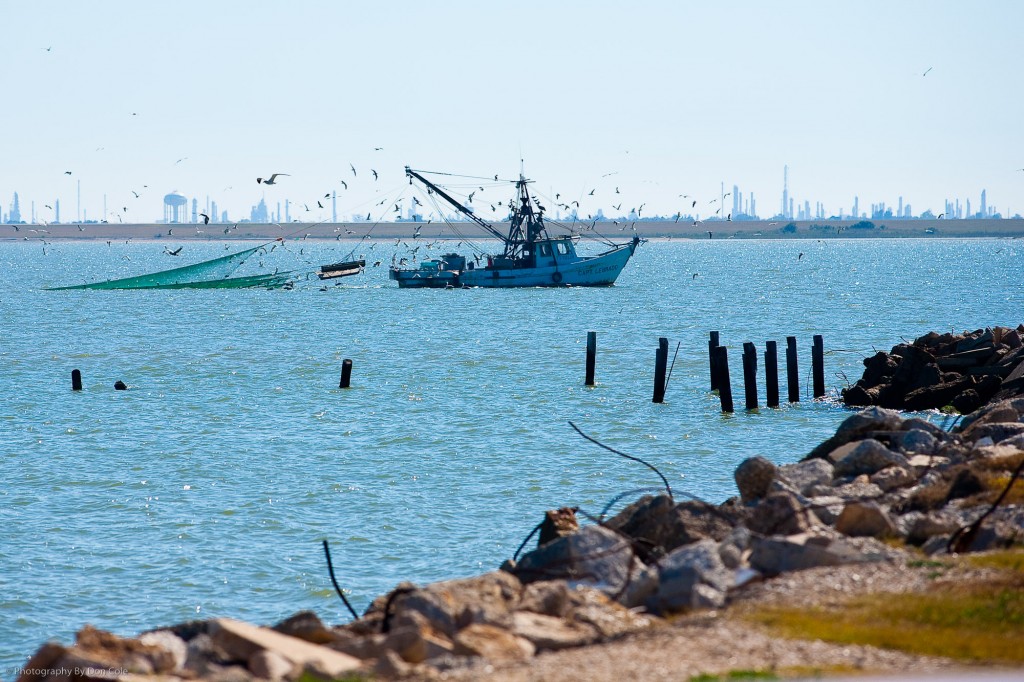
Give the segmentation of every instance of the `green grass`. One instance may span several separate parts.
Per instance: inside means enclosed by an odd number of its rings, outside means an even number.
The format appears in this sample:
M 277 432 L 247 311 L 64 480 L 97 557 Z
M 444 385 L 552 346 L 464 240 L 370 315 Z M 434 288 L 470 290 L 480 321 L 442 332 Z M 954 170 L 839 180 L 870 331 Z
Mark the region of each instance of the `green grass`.
M 780 678 L 773 672 L 769 671 L 747 670 L 741 670 L 739 671 L 730 671 L 729 673 L 721 675 L 707 674 L 701 674 L 689 677 L 689 682 L 728 682 L 726 681 L 738 682 L 750 680 L 777 680 Z
M 892 594 L 860 596 L 852 599 L 843 607 L 826 610 L 775 607 L 756 610 L 744 615 L 745 619 L 762 624 L 786 636 L 805 639 L 818 639 L 844 644 L 860 644 L 924 655 L 947 657 L 967 662 L 1024 663 L 1024 561 L 1023 552 L 1004 552 L 980 557 L 972 557 L 972 563 L 1007 569 L 988 582 L 966 585 L 944 584 L 925 594 Z

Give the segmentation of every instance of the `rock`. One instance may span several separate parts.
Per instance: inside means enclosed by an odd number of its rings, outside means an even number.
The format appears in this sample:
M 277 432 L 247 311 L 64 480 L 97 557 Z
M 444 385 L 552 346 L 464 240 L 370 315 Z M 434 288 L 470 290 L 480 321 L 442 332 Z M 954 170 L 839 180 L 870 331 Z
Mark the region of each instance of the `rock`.
M 311 666 L 334 677 L 339 677 L 360 667 L 361 662 L 354 657 L 283 634 L 267 628 L 260 627 L 232 619 L 222 618 L 211 621 L 212 638 L 213 644 L 225 652 L 230 660 L 247 662 L 256 654 L 262 651 L 274 652 L 297 667 Z
M 1014 437 L 1024 434 L 1024 423 L 1016 422 L 984 422 L 973 426 L 962 434 L 965 441 L 970 442 L 977 442 L 986 437 L 992 438 L 993 443 L 997 444 Z
M 168 650 L 161 645 L 148 644 L 134 638 L 122 638 L 108 632 L 86 625 L 76 635 L 76 644 L 68 652 L 68 657 L 64 667 L 85 667 L 110 670 L 125 670 L 138 674 L 169 673 L 177 667 L 176 653 Z
M 411 675 L 415 667 L 405 661 L 393 651 L 386 651 L 377 661 L 373 668 L 373 672 L 374 676 L 384 679 L 395 679 L 405 677 Z
M 871 388 L 877 386 L 884 381 L 891 378 L 896 371 L 899 365 L 897 360 L 886 353 L 880 351 L 870 358 L 865 358 L 863 362 L 865 370 L 862 380 L 865 388 Z
M 545 517 L 541 525 L 537 546 L 541 546 L 557 538 L 573 534 L 579 530 L 579 525 L 576 515 L 577 508 L 571 507 L 565 507 L 545 512 Z
M 870 407 L 848 417 L 838 428 L 835 435 L 818 445 L 803 460 L 823 458 L 840 446 L 855 440 L 859 440 L 872 431 L 892 431 L 899 430 L 903 420 L 897 412 L 879 407 Z
M 1020 348 L 1023 344 L 1021 334 L 1016 330 L 1012 330 L 1003 335 L 1001 342 L 1003 343 L 1012 349 Z
M 514 614 L 512 632 L 516 635 L 529 641 L 535 646 L 537 651 L 556 650 L 580 646 L 594 642 L 597 638 L 597 632 L 593 627 L 584 624 L 567 622 L 561 619 L 530 612 L 521 611 Z
M 651 610 L 656 613 L 671 612 L 694 608 L 716 608 L 724 605 L 726 593 L 733 583 L 733 574 L 723 563 L 718 552 L 718 543 L 711 540 L 705 540 L 692 545 L 679 548 L 670 553 L 661 563 L 658 589 L 650 604 Z
M 958 528 L 958 524 L 950 515 L 940 512 L 918 513 L 906 533 L 906 539 L 909 545 L 922 546 L 935 536 L 942 536 L 947 539 Z
M 734 570 L 742 567 L 745 562 L 745 556 L 748 550 L 751 539 L 751 532 L 747 527 L 739 526 L 732 531 L 729 536 L 719 543 L 718 550 L 720 558 L 725 566 L 730 569 Z
M 742 501 L 747 502 L 763 498 L 767 493 L 770 486 L 776 475 L 777 470 L 775 465 L 764 457 L 756 456 L 745 460 L 735 469 L 734 476 Z
M 813 512 L 815 516 L 823 523 L 830 526 L 834 524 L 845 505 L 844 499 L 840 497 L 832 495 L 822 495 L 824 496 L 808 497 L 807 509 Z M 829 486 L 821 486 L 826 490 L 830 490 Z
M 576 591 L 578 597 L 583 597 L 580 603 L 574 606 L 567 616 L 567 620 L 592 627 L 603 640 L 613 638 L 650 627 L 653 621 L 651 617 L 637 613 L 632 609 L 611 600 L 601 592 L 587 588 L 581 588 Z
M 292 676 L 294 668 L 292 663 L 276 652 L 264 650 L 256 653 L 249 659 L 248 668 L 256 677 L 274 682 Z
M 880 538 L 893 537 L 898 534 L 895 526 L 885 511 L 874 502 L 855 502 L 846 505 L 836 522 L 835 526 L 836 530 L 848 536 L 859 537 L 871 537 Z
M 1014 399 L 1004 399 L 987 405 L 976 412 L 964 418 L 960 423 L 957 432 L 962 434 L 974 425 L 989 422 L 1015 422 L 1020 420 L 1021 415 L 1024 411 L 1024 397 Z
M 834 566 L 855 562 L 857 558 L 855 553 L 845 551 L 837 544 L 827 539 L 802 534 L 788 537 L 774 537 L 756 538 L 752 541 L 751 566 L 767 576 L 775 576 L 788 571 L 801 570 L 823 566 Z M 839 551 L 832 550 L 833 543 Z
M 492 625 L 482 624 L 473 624 L 462 630 L 455 636 L 454 645 L 454 653 L 461 656 L 479 656 L 494 662 L 502 662 L 526 660 L 532 657 L 535 652 L 535 646 L 527 639 L 517 636 L 506 630 Z
M 746 513 L 746 509 L 716 507 L 702 502 L 690 501 L 676 504 L 666 495 L 645 496 L 627 507 L 605 524 L 607 528 L 617 531 L 633 539 L 634 548 L 639 558 L 646 563 L 657 561 L 667 553 L 677 547 L 708 538 L 717 540 L 726 537 Z
M 324 644 L 333 641 L 335 637 L 333 632 L 322 622 L 316 614 L 311 611 L 300 611 L 272 627 L 275 631 L 316 644 Z
M 901 455 L 891 451 L 878 441 L 872 438 L 868 438 L 859 442 L 856 446 L 835 463 L 834 477 L 851 476 L 857 476 L 863 474 L 872 474 L 882 469 L 892 466 L 908 467 L 908 461 Z
M 902 451 L 907 454 L 930 454 L 934 453 L 937 447 L 938 441 L 935 436 L 925 430 L 916 428 L 904 432 L 902 436 L 899 440 L 899 446 Z
M 47 642 L 42 645 L 29 659 L 25 664 L 17 679 L 17 682 L 43 682 L 48 676 L 47 671 L 51 671 L 59 666 L 55 665 L 67 654 L 67 648 L 55 642 Z
M 877 472 L 870 477 L 870 482 L 876 485 L 885 492 L 887 492 L 910 485 L 917 480 L 913 473 L 907 469 L 894 466 L 888 467 Z
M 854 385 L 841 391 L 841 396 L 845 405 L 859 407 L 872 405 L 878 403 L 879 390 L 876 388 L 867 388 L 862 381 L 857 381 Z
M 454 646 L 445 636 L 434 631 L 430 624 L 425 617 L 416 612 L 407 613 L 408 619 L 403 624 L 392 629 L 387 635 L 383 643 L 384 649 L 395 652 L 406 662 L 416 664 L 452 653 Z
M 985 491 L 986 487 L 983 482 L 975 472 L 968 468 L 963 468 L 956 475 L 951 484 L 945 499 L 946 502 L 955 499 L 965 498 Z
M 180 672 L 186 664 L 188 649 L 186 642 L 173 633 L 167 630 L 157 630 L 144 633 L 137 638 L 141 644 L 158 647 L 169 653 L 174 663 L 167 672 Z
M 752 515 L 747 521 L 747 527 L 754 532 L 766 535 L 789 535 L 806 532 L 812 523 L 807 512 L 792 494 L 780 492 L 771 494 L 754 508 Z
M 808 490 L 815 485 L 829 484 L 833 479 L 834 465 L 827 459 L 813 459 L 791 464 L 783 465 L 778 468 L 778 475 L 804 496 Z
M 435 583 L 395 598 L 392 610 L 393 614 L 392 627 L 399 627 L 406 624 L 419 625 L 415 615 L 423 616 L 432 629 L 450 638 L 459 630 L 473 623 L 485 623 L 504 627 L 510 623 L 511 611 L 518 602 L 523 587 L 516 576 L 506 572 L 496 571 L 472 578 Z M 573 542 L 585 533 L 581 533 L 556 540 L 527 555 L 523 559 L 539 553 L 543 556 L 561 556 L 554 546 L 564 542 Z M 540 576 L 540 568 L 528 569 L 533 574 Z M 524 565 L 522 561 L 516 570 L 521 570 Z
M 969 388 L 953 398 L 950 404 L 958 412 L 962 414 L 969 414 L 981 407 L 982 403 L 981 397 L 975 389 Z
M 604 588 L 613 593 L 619 591 L 626 582 L 634 562 L 638 561 L 628 539 L 612 530 L 598 525 L 592 525 L 581 529 L 578 533 L 555 540 L 523 556 L 515 568 L 515 574 L 524 584 L 540 580 L 564 579 L 574 583 L 587 583 Z
M 858 479 L 848 483 L 832 486 L 819 486 L 811 490 L 813 497 L 837 497 L 846 501 L 871 499 L 881 497 L 884 493 L 880 487 L 872 483 Z
M 559 580 L 533 582 L 525 586 L 517 610 L 523 610 L 561 618 L 566 614 L 570 606 L 569 589 L 566 582 Z

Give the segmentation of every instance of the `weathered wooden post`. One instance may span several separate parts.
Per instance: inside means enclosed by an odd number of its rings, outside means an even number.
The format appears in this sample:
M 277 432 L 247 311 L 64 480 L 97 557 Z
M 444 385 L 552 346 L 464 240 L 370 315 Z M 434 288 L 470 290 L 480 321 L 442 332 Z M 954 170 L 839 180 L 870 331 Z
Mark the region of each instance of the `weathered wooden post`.
M 757 362 L 757 356 L 754 344 L 746 341 L 743 345 L 743 354 L 742 359 L 744 379 L 745 400 L 746 410 L 753 410 L 758 408 L 758 403 L 756 382 Z
M 587 335 L 586 360 L 586 371 L 585 386 L 595 386 L 596 350 L 596 331 L 589 331 Z
M 718 388 L 722 411 L 730 413 L 734 412 L 728 364 L 727 348 L 724 346 L 718 346 L 714 349 L 718 380 Z
M 823 357 L 824 353 L 823 348 L 823 339 L 822 335 L 814 335 L 812 349 L 812 377 L 813 383 L 812 390 L 814 399 L 820 398 L 825 395 L 825 387 Z
M 80 370 L 76 369 L 73 369 L 71 374 L 72 380 L 72 391 L 82 391 L 82 379 Z
M 716 368 L 716 357 L 715 350 L 719 345 L 719 331 L 711 331 L 708 345 L 709 351 L 710 389 L 713 391 L 718 389 L 718 378 Z
M 787 371 L 788 399 L 790 403 L 799 402 L 799 389 L 798 366 L 796 338 L 792 336 L 787 336 L 787 353 L 786 351 Z
M 766 391 L 766 405 L 770 408 L 775 408 L 779 407 L 779 393 L 778 370 L 777 345 L 776 341 L 767 341 L 765 353 Z
M 667 367 L 668 345 L 668 339 L 662 336 L 659 340 L 659 347 L 656 353 L 656 360 L 654 386 L 654 392 L 652 402 L 657 403 L 663 403 L 665 392 L 665 383 Z
M 352 359 L 344 359 L 343 361 L 339 388 L 349 388 L 352 368 Z

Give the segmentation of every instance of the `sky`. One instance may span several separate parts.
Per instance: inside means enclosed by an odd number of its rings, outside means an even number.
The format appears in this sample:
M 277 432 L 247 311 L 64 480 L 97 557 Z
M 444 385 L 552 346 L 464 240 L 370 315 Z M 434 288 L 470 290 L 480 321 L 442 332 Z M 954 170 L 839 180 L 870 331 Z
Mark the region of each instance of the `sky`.
M 780 211 L 785 165 L 793 199 L 823 204 L 827 214 L 849 213 L 856 195 L 863 212 L 879 201 L 895 207 L 900 195 L 915 211 L 943 212 L 945 199 L 970 199 L 976 211 L 982 189 L 999 212 L 1024 213 L 1024 90 L 1022 86 L 1024 3 L 1013 1 L 785 1 L 486 2 L 472 1 L 403 2 L 180 0 L 175 2 L 0 0 L 2 70 L 0 74 L 0 204 L 6 214 L 17 191 L 24 220 L 34 200 L 38 222 L 54 221 L 53 201 L 61 200 L 61 222 L 90 218 L 150 223 L 162 217 L 164 194 L 177 192 L 239 220 L 263 197 L 273 212 L 278 202 L 293 201 L 292 218 L 314 221 L 331 217 L 325 194 L 337 192 L 338 219 L 368 213 L 381 218 L 407 185 L 403 166 L 483 177 L 517 178 L 521 168 L 547 202 L 579 201 L 581 214 L 644 206 L 642 215 L 713 214 L 722 188 L 755 194 L 758 215 L 767 219 Z M 488 186 L 480 214 L 511 191 Z M 274 173 L 288 173 L 271 187 L 255 182 Z

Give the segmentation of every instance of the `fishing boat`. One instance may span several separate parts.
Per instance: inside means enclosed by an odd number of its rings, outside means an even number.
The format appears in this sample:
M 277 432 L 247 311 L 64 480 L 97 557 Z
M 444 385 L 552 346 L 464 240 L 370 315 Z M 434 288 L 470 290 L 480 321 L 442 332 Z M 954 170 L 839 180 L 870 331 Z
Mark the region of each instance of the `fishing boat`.
M 637 236 L 624 243 L 609 242 L 610 249 L 592 256 L 580 256 L 575 249 L 581 235 L 551 236 L 545 223 L 542 205 L 529 194 L 529 182 L 522 174 L 515 183 L 516 193 L 512 203 L 509 229 L 507 235 L 477 215 L 443 188 L 423 176 L 428 171 L 416 171 L 407 166 L 405 172 L 411 183 L 415 180 L 423 185 L 429 194 L 438 196 L 503 244 L 503 250 L 499 253 L 468 258 L 457 253 L 449 253 L 419 263 L 417 267 L 390 266 L 389 276 L 401 288 L 454 288 L 477 287 L 503 288 L 526 287 L 609 286 L 613 284 L 642 240 Z

